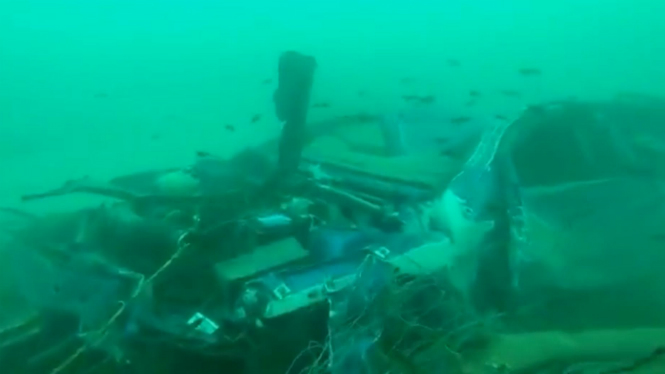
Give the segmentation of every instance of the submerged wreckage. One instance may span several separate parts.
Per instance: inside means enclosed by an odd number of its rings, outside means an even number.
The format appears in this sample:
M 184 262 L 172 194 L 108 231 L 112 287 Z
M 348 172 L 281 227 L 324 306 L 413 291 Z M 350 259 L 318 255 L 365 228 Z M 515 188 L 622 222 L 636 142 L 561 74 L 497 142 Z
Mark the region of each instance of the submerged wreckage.
M 274 97 L 277 115 L 285 124 L 280 140 L 224 160 L 202 151 L 190 167 L 139 173 L 99 182 L 88 178 L 66 182 L 61 188 L 23 197 L 27 201 L 75 193 L 94 193 L 114 199 L 108 205 L 38 218 L 9 208 L 3 211 L 2 287 L 3 309 L 0 321 L 0 364 L 11 373 L 440 373 L 624 373 L 657 364 L 665 346 L 665 307 L 663 273 L 662 229 L 656 224 L 664 215 L 662 182 L 665 177 L 665 106 L 655 99 L 629 95 L 605 102 L 558 102 L 529 107 L 518 119 L 493 125 L 454 157 L 436 152 L 406 152 L 395 117 L 351 116 L 305 127 L 316 61 L 312 58 L 290 51 L 281 57 L 279 86 Z M 361 127 L 375 132 L 386 144 L 355 147 L 348 137 Z M 614 300 L 629 296 L 636 305 L 622 310 Z M 629 226 L 639 216 L 643 224 Z

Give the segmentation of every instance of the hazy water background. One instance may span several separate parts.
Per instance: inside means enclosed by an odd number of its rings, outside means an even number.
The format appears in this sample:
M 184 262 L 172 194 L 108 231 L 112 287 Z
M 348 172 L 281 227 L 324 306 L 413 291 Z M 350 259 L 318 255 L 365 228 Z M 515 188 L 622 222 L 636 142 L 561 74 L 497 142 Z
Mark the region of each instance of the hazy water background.
M 0 4 L 0 205 L 16 205 L 18 195 L 59 185 L 65 179 L 87 175 L 106 177 L 137 170 L 190 163 L 193 151 L 203 149 L 224 155 L 278 132 L 271 101 L 279 53 L 290 48 L 314 55 L 319 62 L 313 101 L 329 101 L 332 108 L 311 111 L 312 120 L 361 111 L 376 112 L 391 111 L 403 105 L 401 94 L 437 94 L 437 109 L 444 116 L 466 115 L 477 116 L 516 113 L 525 103 L 574 95 L 583 98 L 610 96 L 621 90 L 665 95 L 665 2 L 654 0 L 502 0 L 394 1 L 362 0 L 309 1 L 297 0 L 268 1 L 44 0 L 3 0 Z M 519 67 L 540 67 L 544 73 L 538 80 L 526 80 L 516 73 Z M 470 89 L 482 91 L 485 97 L 473 108 L 464 107 Z M 504 88 L 524 91 L 524 100 L 507 99 L 496 93 Z M 60 208 L 77 202 L 69 198 L 47 202 Z M 446 59 L 460 60 L 460 68 L 447 67 Z M 224 130 L 224 124 L 233 124 L 238 130 L 232 134 Z M 249 123 L 254 114 L 263 114 L 261 122 Z M 406 86 L 399 81 L 408 76 L 415 81 Z M 273 84 L 263 85 L 264 79 L 273 79 Z

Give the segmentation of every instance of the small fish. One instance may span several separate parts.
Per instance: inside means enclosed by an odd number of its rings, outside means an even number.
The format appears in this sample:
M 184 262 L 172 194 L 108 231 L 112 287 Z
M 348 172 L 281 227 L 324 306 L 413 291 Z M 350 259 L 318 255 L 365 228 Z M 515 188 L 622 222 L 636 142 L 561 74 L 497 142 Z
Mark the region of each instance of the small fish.
M 273 80 L 270 78 L 268 78 L 261 81 L 262 86 L 263 85 L 267 85 L 272 84 Z
M 377 121 L 378 117 L 374 115 L 366 113 L 359 113 L 354 116 L 353 116 L 356 121 L 360 123 L 367 123 Z
M 255 123 L 261 120 L 262 116 L 261 114 L 255 114 L 251 119 L 251 123 Z
M 363 112 L 353 115 L 347 115 L 340 117 L 343 119 L 351 122 L 362 123 L 368 123 L 375 122 L 381 118 L 381 117 L 367 113 L 361 113 Z
M 424 96 L 420 98 L 420 102 L 423 104 L 431 104 L 435 102 L 436 101 L 436 97 L 433 95 L 427 95 L 429 96 Z
M 450 157 L 454 156 L 454 152 L 451 150 L 446 148 L 439 151 L 439 155 L 441 156 Z
M 459 60 L 455 59 L 448 59 L 446 62 L 449 67 L 459 67 L 461 66 L 461 62 Z
M 409 77 L 405 77 L 401 79 L 400 80 L 400 84 L 407 85 L 415 83 L 415 78 Z
M 520 68 L 518 71 L 519 74 L 526 77 L 534 76 L 538 76 L 542 75 L 542 71 L 540 69 L 536 68 Z
M 364 97 L 366 96 L 366 92 L 363 90 L 359 90 L 357 93 L 358 96 L 360 97 Z
M 93 95 L 94 98 L 99 99 L 105 99 L 109 97 L 108 93 L 104 92 L 98 92 Z
M 200 158 L 207 158 L 212 156 L 210 152 L 204 151 L 196 151 L 196 156 Z
M 236 130 L 235 126 L 231 125 L 232 124 L 227 124 L 224 126 L 224 130 L 225 129 L 230 132 L 235 132 Z
M 160 140 L 162 138 L 161 134 L 157 133 L 151 135 L 151 140 L 155 141 L 156 140 Z
M 475 106 L 477 102 L 474 100 L 470 100 L 465 103 L 466 108 L 467 107 L 471 107 Z
M 521 98 L 521 96 L 522 96 L 520 92 L 513 90 L 503 90 L 499 92 L 504 96 L 514 98 Z
M 501 121 L 508 121 L 508 118 L 506 116 L 500 115 L 495 115 L 494 118 Z
M 654 241 L 661 242 L 665 242 L 665 233 L 654 233 L 649 236 L 650 239 Z
M 330 106 L 330 104 L 326 102 L 320 102 L 312 105 L 312 108 L 329 108 Z
M 408 102 L 416 102 L 422 104 L 431 104 L 435 102 L 437 98 L 433 95 L 422 96 L 416 95 L 404 95 L 403 94 L 402 99 Z
M 450 122 L 453 124 L 461 124 L 469 122 L 472 118 L 471 117 L 463 116 L 458 116 L 460 117 L 455 117 L 450 119 Z
M 469 96 L 475 98 L 477 98 L 481 96 L 481 93 L 479 91 L 475 90 L 471 90 L 470 92 L 469 90 Z
M 545 105 L 537 104 L 530 104 L 532 105 L 527 105 L 526 109 L 528 112 L 541 115 L 546 113 L 547 111 L 547 109 Z

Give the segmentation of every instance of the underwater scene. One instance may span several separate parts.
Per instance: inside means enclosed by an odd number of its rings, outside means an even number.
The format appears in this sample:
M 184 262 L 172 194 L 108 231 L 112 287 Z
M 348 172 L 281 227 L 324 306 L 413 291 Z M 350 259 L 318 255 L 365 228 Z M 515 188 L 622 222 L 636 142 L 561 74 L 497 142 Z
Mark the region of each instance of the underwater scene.
M 306 1 L 4 0 L 0 8 L 0 374 L 665 374 L 665 21 L 665 2 L 644 0 Z

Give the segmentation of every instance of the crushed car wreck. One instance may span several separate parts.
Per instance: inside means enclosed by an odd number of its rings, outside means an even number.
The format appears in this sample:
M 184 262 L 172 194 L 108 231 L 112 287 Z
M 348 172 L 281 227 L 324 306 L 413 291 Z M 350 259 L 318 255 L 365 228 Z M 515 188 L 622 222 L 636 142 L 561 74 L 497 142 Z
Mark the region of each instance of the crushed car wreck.
M 438 152 L 411 152 L 396 136 L 390 117 L 356 115 L 305 126 L 316 61 L 294 51 L 281 57 L 279 87 L 274 95 L 277 117 L 285 123 L 280 139 L 224 160 L 202 150 L 189 167 L 142 172 L 101 182 L 90 178 L 68 181 L 61 188 L 22 197 L 25 202 L 77 193 L 99 194 L 113 200 L 98 207 L 37 217 L 14 210 L 2 210 L 2 262 L 13 271 L 4 273 L 2 293 L 20 307 L 4 312 L 0 329 L 0 362 L 13 373 L 181 373 L 186 372 L 275 373 L 531 373 L 535 370 L 564 370 L 578 363 L 607 362 L 597 373 L 649 364 L 665 345 L 663 313 L 640 314 L 641 325 L 620 320 L 621 312 L 593 325 L 593 331 L 580 333 L 569 314 L 549 310 L 551 299 L 572 304 L 585 296 L 581 273 L 595 274 L 594 290 L 618 292 L 619 286 L 643 280 L 635 273 L 617 273 L 613 262 L 575 257 L 579 252 L 553 250 L 553 240 L 572 245 L 568 232 L 593 245 L 599 230 L 584 217 L 606 215 L 606 224 L 625 225 L 628 218 L 614 214 L 634 210 L 655 219 L 665 212 L 649 203 L 662 197 L 660 166 L 639 169 L 639 162 L 663 137 L 636 146 L 625 141 L 651 136 L 647 127 L 624 129 L 619 137 L 607 126 L 636 118 L 665 119 L 661 108 L 647 101 L 619 99 L 602 103 L 565 101 L 527 108 L 516 121 L 498 122 L 474 137 L 464 134 L 467 146 L 457 158 Z M 655 225 L 644 225 L 637 231 L 615 231 L 616 249 L 631 241 L 647 247 L 647 261 L 664 260 L 652 242 L 659 234 Z M 385 141 L 385 155 L 344 141 L 359 125 L 374 129 Z M 597 186 L 627 203 L 608 210 L 600 201 L 586 209 L 568 207 L 572 201 L 590 198 Z M 562 167 L 555 148 L 573 140 L 577 154 Z M 635 205 L 627 201 L 636 191 L 632 183 L 653 186 Z M 635 261 L 649 280 L 658 279 L 658 267 L 647 268 L 643 257 Z M 582 349 L 576 350 L 552 331 L 568 330 Z M 542 345 L 534 355 L 522 355 L 517 346 Z M 609 336 L 618 337 L 616 349 L 599 343 Z M 614 161 L 599 162 L 600 154 L 614 154 Z M 607 136 L 597 144 L 586 143 L 600 134 Z M 535 293 L 541 304 L 531 305 Z M 551 161 L 546 174 L 541 166 Z

